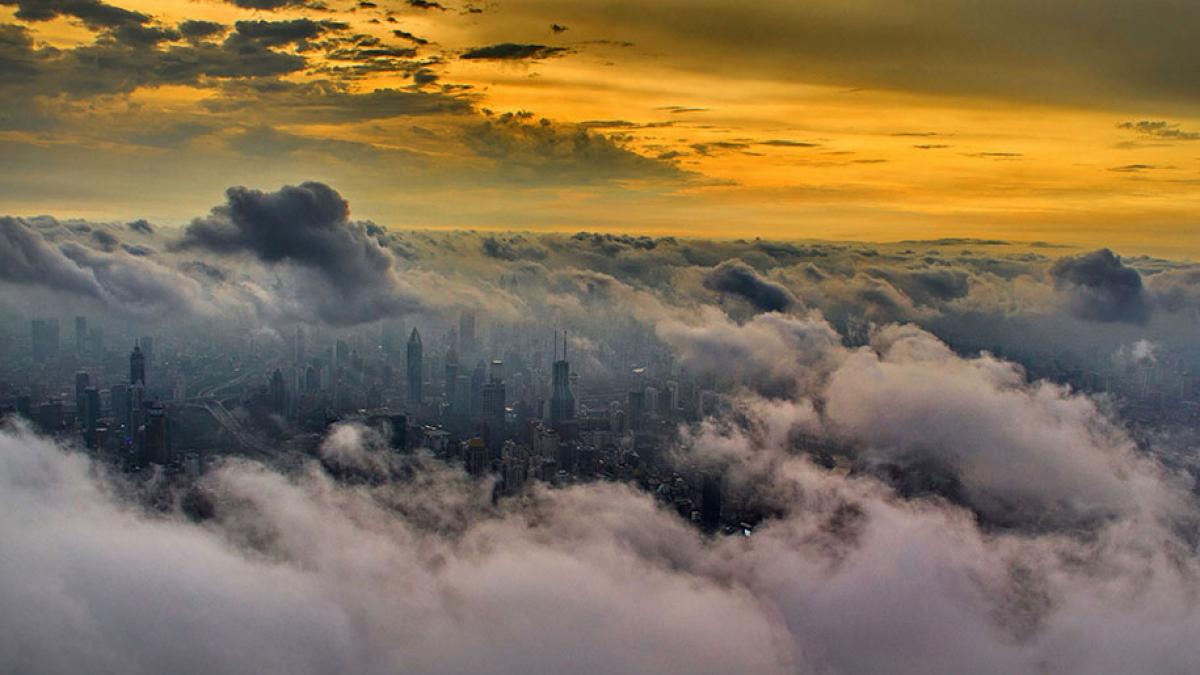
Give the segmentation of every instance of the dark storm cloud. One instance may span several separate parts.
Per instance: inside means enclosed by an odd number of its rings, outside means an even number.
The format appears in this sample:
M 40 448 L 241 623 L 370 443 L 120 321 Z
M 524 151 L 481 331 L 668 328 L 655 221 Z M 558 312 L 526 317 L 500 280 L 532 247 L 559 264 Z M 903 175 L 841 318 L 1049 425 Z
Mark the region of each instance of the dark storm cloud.
M 319 282 L 315 291 L 329 290 L 326 296 L 315 298 L 320 317 L 333 323 L 354 323 L 412 311 L 420 305 L 410 290 L 400 283 L 391 253 L 369 234 L 366 224 L 350 220 L 349 204 L 333 189 L 323 183 L 309 182 L 268 193 L 241 187 L 230 188 L 226 194 L 227 202 L 214 208 L 209 216 L 193 220 L 173 248 L 180 251 L 203 250 L 221 256 L 247 254 L 269 265 L 290 264 L 317 274 Z
M 767 312 L 788 310 L 795 302 L 795 298 L 786 287 L 762 277 L 758 272 L 740 260 L 733 259 L 725 261 L 707 273 L 704 278 L 704 286 L 717 292 L 732 294 L 745 300 L 758 310 Z
M 435 9 L 443 11 L 447 11 L 447 8 L 441 4 L 432 0 L 406 0 L 406 2 L 409 6 L 420 9 Z
M 541 59 L 568 52 L 566 48 L 532 44 L 501 43 L 488 46 L 472 48 L 462 53 L 459 58 L 466 60 L 508 60 Z
M 1077 317 L 1094 321 L 1144 323 L 1148 317 L 1148 307 L 1141 277 L 1138 271 L 1127 266 L 1109 248 L 1059 259 L 1050 267 L 1049 274 L 1057 286 L 1069 293 L 1069 307 Z

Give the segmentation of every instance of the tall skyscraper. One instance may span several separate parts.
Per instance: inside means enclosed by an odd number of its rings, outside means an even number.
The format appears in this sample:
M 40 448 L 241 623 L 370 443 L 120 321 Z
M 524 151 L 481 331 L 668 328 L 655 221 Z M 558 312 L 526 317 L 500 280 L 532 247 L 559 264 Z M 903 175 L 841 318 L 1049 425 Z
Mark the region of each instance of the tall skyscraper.
M 85 393 L 90 384 L 88 372 L 80 371 L 75 374 L 75 395 L 77 423 L 82 429 L 85 423 Z
M 407 345 L 407 392 L 410 405 L 417 405 L 421 403 L 423 396 L 423 347 L 419 331 L 414 327 Z
M 75 331 L 76 355 L 83 355 L 87 350 L 88 331 L 87 326 L 87 321 L 86 317 L 80 316 L 75 316 Z
M 155 345 L 153 337 L 149 336 L 143 336 L 140 341 L 140 345 L 145 361 L 146 367 L 151 370 L 155 367 Z
M 711 532 L 717 530 L 720 524 L 722 499 L 721 490 L 721 476 L 708 472 L 703 477 L 701 495 L 701 522 L 704 528 Z
M 552 426 L 575 418 L 575 400 L 570 385 L 570 369 L 567 357 L 567 339 L 566 334 L 564 330 L 562 348 L 562 358 L 554 360 L 552 368 L 552 391 L 550 405 L 550 417 Z M 557 335 L 555 341 L 556 358 L 557 356 Z
M 457 351 L 452 345 L 447 351 L 445 358 L 444 375 L 444 398 L 449 404 L 454 405 L 455 389 L 457 385 L 458 371 L 459 369 Z
M 123 384 L 116 384 L 111 387 L 110 392 L 112 411 L 112 415 L 117 425 L 122 426 L 128 431 L 130 428 L 131 407 L 130 390 L 128 386 Z
M 286 400 L 286 389 L 283 375 L 281 370 L 277 368 L 272 374 L 269 385 L 269 389 L 272 411 L 276 414 L 282 416 L 286 416 L 287 409 Z
M 143 437 L 143 456 L 147 462 L 162 465 L 168 464 L 171 460 L 169 440 L 169 432 L 167 412 L 163 406 L 156 402 L 146 403 L 145 410 L 146 419 Z
M 135 341 L 135 346 L 130 356 L 130 384 L 145 386 L 146 359 L 139 343 Z
M 458 335 L 459 345 L 458 352 L 461 358 L 468 359 L 475 357 L 476 343 L 476 315 L 472 312 L 466 311 L 461 314 Z
M 100 414 L 100 396 L 97 387 L 87 387 L 84 393 L 83 424 L 85 444 L 90 449 L 95 449 L 97 445 L 97 431 Z
M 35 361 L 43 362 L 57 355 L 59 350 L 59 324 L 57 319 L 39 319 L 31 321 L 31 339 L 32 355 Z

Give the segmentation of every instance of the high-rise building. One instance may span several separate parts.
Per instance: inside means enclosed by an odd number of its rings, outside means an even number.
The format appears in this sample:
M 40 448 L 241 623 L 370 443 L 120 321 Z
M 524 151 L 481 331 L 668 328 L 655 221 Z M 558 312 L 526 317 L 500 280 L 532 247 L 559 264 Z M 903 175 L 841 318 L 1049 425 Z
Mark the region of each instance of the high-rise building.
M 633 431 L 638 431 L 642 430 L 642 423 L 644 418 L 645 404 L 645 393 L 644 389 L 635 389 L 628 392 L 628 396 L 626 414 L 626 419 L 629 429 Z
M 77 423 L 82 429 L 84 425 L 85 407 L 85 391 L 90 385 L 88 372 L 80 371 L 75 374 L 75 396 Z
M 95 449 L 97 445 L 97 431 L 100 414 L 100 396 L 97 387 L 87 387 L 84 393 L 83 424 L 85 444 L 90 449 Z
M 461 357 L 465 359 L 469 359 L 475 357 L 476 343 L 476 315 L 472 312 L 466 311 L 461 314 L 458 335 L 459 345 L 458 352 Z
M 153 337 L 147 336 L 143 336 L 140 340 L 141 349 L 144 356 L 147 369 L 153 369 L 155 365 L 155 345 Z
M 423 398 L 423 373 L 424 369 L 423 358 L 423 348 L 419 331 L 414 327 L 407 345 L 407 392 L 410 405 L 419 405 Z
M 552 368 L 552 391 L 550 403 L 550 421 L 553 426 L 575 418 L 575 399 L 570 387 L 570 369 L 567 357 L 567 338 L 564 330 L 562 358 L 554 360 Z M 555 355 L 557 358 L 557 337 L 555 338 Z
M 170 463 L 171 459 L 169 439 L 169 427 L 166 409 L 160 404 L 155 402 L 145 404 L 145 426 L 143 436 L 143 456 L 147 462 L 162 465 Z
M 293 360 L 297 364 L 303 363 L 306 358 L 306 337 L 302 327 L 297 327 L 295 335 Z
M 38 319 L 31 322 L 31 339 L 32 355 L 35 361 L 43 362 L 57 355 L 59 350 L 59 324 L 57 319 Z
M 86 317 L 80 316 L 75 316 L 75 331 L 76 355 L 83 355 L 87 350 L 88 331 L 87 326 L 87 321 Z
M 454 403 L 455 389 L 457 385 L 458 371 L 458 362 L 457 351 L 452 345 L 447 351 L 445 358 L 444 375 L 444 398 L 451 406 Z
M 272 412 L 281 416 L 286 416 L 287 408 L 286 389 L 283 375 L 281 370 L 277 368 L 272 374 L 269 385 L 269 389 Z
M 121 384 L 115 384 L 110 390 L 111 405 L 113 418 L 118 426 L 124 426 L 128 431 L 130 428 L 131 404 L 130 393 L 130 389 L 127 385 Z
M 504 382 L 494 379 L 483 386 L 481 394 L 482 418 L 488 430 L 488 437 L 489 445 L 497 448 L 504 437 L 506 432 L 506 391 Z
M 146 359 L 139 342 L 135 342 L 134 348 L 130 355 L 130 384 L 145 386 Z
M 720 526 L 721 510 L 721 481 L 720 476 L 710 472 L 705 474 L 703 478 L 701 494 L 701 522 L 704 528 L 709 531 L 714 531 Z

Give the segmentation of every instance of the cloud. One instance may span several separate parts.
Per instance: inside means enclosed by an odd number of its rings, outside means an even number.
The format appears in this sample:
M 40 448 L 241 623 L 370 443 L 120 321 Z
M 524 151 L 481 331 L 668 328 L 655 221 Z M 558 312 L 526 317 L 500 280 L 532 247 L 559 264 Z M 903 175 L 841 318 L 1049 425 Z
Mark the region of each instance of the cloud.
M 202 250 L 221 256 L 247 254 L 269 265 L 288 264 L 314 274 L 318 293 L 317 311 L 324 320 L 336 323 L 355 323 L 414 311 L 422 305 L 412 291 L 399 277 L 392 254 L 371 235 L 366 224 L 350 220 L 349 204 L 335 190 L 321 183 L 308 182 L 297 186 L 286 186 L 272 193 L 240 187 L 227 189 L 225 204 L 214 207 L 210 215 L 192 221 L 174 248 L 181 251 Z
M 541 59 L 550 57 L 567 52 L 566 48 L 532 44 L 501 43 L 482 47 L 471 48 L 461 54 L 459 58 L 466 60 L 510 60 Z
M 1131 130 L 1143 135 L 1162 139 L 1187 141 L 1200 140 L 1200 132 L 1194 132 L 1181 129 L 1179 124 L 1165 121 L 1140 120 L 1135 122 L 1124 122 L 1117 125 L 1119 129 Z
M 740 260 L 733 259 L 722 262 L 705 275 L 704 282 L 705 287 L 718 292 L 735 295 L 745 300 L 758 310 L 766 312 L 777 312 L 786 310 L 796 303 L 796 297 L 784 286 L 764 278 L 755 270 Z
M 1069 294 L 1069 307 L 1072 313 L 1083 319 L 1105 322 L 1118 321 L 1136 323 L 1146 322 L 1148 315 L 1148 307 L 1140 273 L 1123 264 L 1120 258 L 1107 248 L 1088 253 L 1061 258 L 1050 267 L 1049 274 L 1057 286 Z

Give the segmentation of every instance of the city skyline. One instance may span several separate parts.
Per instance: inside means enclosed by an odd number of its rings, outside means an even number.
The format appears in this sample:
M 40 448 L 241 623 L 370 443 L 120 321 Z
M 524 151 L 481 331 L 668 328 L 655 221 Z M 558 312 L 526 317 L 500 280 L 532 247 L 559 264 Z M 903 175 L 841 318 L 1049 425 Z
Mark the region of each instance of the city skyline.
M 767 0 L 743 4 L 702 0 L 0 0 L 0 359 L 0 673 L 523 674 L 751 675 L 1200 673 L 1200 90 L 1194 68 L 1200 4 L 1170 0 Z

